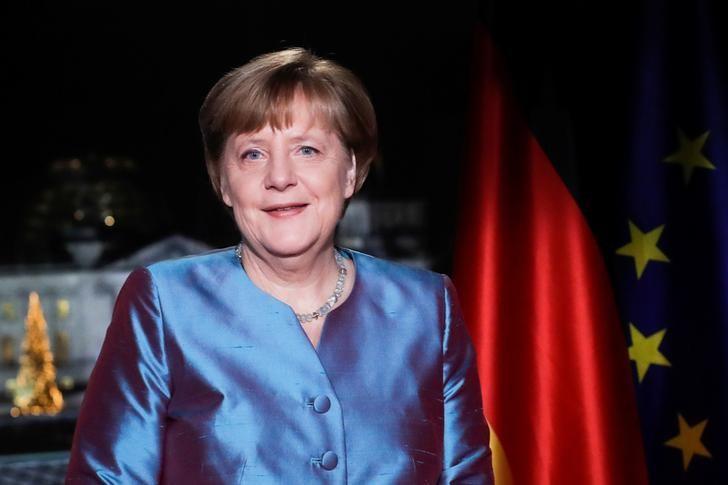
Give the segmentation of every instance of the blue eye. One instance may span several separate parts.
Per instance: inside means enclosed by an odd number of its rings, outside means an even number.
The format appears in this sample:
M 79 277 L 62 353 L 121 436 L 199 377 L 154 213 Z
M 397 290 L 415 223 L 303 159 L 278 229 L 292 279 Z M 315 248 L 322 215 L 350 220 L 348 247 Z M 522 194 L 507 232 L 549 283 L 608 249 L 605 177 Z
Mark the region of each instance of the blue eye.
M 316 149 L 310 146 L 301 146 L 300 151 L 303 155 L 307 156 L 311 156 L 315 155 L 319 153 L 319 150 Z
M 253 160 L 259 160 L 261 159 L 263 155 L 260 151 L 255 149 L 251 149 L 243 153 L 241 156 L 242 159 Z

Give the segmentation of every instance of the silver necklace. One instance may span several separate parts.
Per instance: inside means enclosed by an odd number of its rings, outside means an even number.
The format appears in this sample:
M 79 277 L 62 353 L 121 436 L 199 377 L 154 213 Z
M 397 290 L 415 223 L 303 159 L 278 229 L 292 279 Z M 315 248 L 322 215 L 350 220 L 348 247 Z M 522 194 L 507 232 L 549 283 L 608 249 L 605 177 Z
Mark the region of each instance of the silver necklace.
M 339 252 L 335 249 L 335 259 L 338 269 L 338 275 L 336 285 L 332 294 L 325 302 L 325 303 L 316 310 L 310 313 L 302 313 L 304 314 L 295 313 L 295 314 L 300 323 L 307 323 L 324 316 L 329 313 L 341 296 L 343 292 L 345 280 L 347 273 L 347 269 L 344 263 L 344 259 Z M 235 254 L 240 262 L 243 267 L 242 254 L 242 243 L 239 243 L 235 250 Z

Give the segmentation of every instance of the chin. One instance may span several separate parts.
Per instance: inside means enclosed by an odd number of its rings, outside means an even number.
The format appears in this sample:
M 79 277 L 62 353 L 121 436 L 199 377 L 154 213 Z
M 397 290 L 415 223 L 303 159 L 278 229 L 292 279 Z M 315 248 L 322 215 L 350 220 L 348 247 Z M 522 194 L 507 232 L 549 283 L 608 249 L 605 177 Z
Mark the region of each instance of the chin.
M 276 256 L 281 257 L 291 257 L 301 255 L 314 248 L 318 240 L 315 238 L 310 238 L 287 234 L 277 238 L 271 238 L 268 244 L 265 245 L 267 251 Z

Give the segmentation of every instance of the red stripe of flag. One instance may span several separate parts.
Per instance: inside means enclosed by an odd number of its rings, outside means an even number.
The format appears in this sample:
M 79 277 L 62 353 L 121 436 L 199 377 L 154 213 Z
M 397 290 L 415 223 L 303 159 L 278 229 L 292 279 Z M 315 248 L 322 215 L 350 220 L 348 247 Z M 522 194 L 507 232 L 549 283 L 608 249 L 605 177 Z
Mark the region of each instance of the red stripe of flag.
M 486 416 L 503 449 L 514 484 L 647 484 L 647 477 L 626 345 L 604 264 L 596 242 L 578 206 L 526 124 L 502 82 L 504 71 L 488 36 L 483 35 L 478 61 L 481 65 L 473 162 L 466 173 L 455 267 L 455 278 L 468 324 L 477 350 Z M 497 470 L 497 483 L 508 483 L 505 472 Z

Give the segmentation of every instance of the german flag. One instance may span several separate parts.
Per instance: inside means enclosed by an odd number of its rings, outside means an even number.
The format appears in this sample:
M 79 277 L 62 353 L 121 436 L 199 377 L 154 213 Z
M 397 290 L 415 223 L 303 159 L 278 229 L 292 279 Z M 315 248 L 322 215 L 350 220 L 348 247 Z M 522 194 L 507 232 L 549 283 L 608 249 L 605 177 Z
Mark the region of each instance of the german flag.
M 472 165 L 464 192 L 464 217 L 462 221 L 455 275 L 463 306 L 478 353 L 486 418 L 490 424 L 497 484 L 643 484 L 647 482 L 637 414 L 629 371 L 627 349 L 601 253 L 582 212 L 530 129 L 507 88 L 505 70 L 489 37 L 483 32 L 479 56 L 482 63 L 478 107 L 481 116 L 477 126 L 476 162 Z

